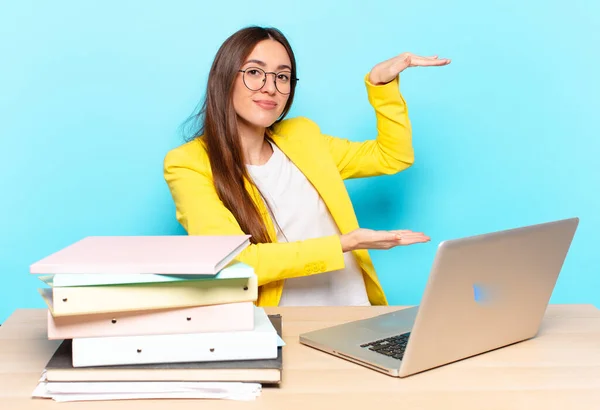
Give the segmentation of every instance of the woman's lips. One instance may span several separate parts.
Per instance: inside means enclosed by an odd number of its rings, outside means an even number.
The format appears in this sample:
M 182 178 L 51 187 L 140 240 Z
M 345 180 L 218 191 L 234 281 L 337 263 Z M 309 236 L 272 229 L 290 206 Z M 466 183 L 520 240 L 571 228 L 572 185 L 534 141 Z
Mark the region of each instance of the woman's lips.
M 255 103 L 262 108 L 268 110 L 272 110 L 276 108 L 278 104 L 272 101 L 264 100 L 254 100 Z

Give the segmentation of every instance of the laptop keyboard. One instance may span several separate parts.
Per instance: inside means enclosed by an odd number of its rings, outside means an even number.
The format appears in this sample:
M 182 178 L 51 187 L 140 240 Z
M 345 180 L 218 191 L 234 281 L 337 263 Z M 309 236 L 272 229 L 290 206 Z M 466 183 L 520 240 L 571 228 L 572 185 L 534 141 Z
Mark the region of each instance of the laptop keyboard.
M 410 334 L 410 332 L 394 336 L 359 345 L 363 348 L 367 348 L 372 351 L 397 359 L 402 360 Z

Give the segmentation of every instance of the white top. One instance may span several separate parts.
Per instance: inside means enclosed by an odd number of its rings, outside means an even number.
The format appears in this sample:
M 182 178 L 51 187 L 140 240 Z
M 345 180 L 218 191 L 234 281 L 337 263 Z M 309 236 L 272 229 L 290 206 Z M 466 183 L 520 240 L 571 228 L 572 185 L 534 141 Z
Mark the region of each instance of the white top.
M 274 153 L 264 165 L 247 165 L 248 172 L 269 204 L 276 220 L 285 236 L 278 229 L 277 236 L 279 242 L 292 242 L 327 236 L 340 233 L 328 209 L 316 190 L 303 174 L 275 144 L 271 143 Z M 360 269 L 351 252 L 344 252 L 345 269 L 304 276 L 285 280 L 283 291 L 279 306 L 312 306 L 335 305 L 339 306 L 362 305 L 370 305 Z

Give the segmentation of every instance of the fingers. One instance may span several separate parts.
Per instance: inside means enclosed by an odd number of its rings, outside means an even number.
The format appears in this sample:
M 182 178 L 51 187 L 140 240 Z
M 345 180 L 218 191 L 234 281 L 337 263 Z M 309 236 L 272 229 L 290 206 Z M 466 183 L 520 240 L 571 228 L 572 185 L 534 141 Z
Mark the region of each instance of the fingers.
M 398 57 L 400 57 L 404 59 L 408 57 L 411 59 L 419 59 L 434 60 L 438 60 L 440 55 L 423 56 L 414 54 L 414 53 L 407 52 L 399 55 Z M 447 59 L 439 59 L 441 60 L 449 60 Z
M 413 56 L 412 58 L 411 56 L 411 66 L 441 66 L 449 64 L 451 60 L 449 59 L 439 59 L 435 58 L 435 59 L 417 56 Z
M 404 245 L 409 245 L 417 243 L 426 243 L 430 241 L 430 238 L 426 236 L 420 236 L 418 237 L 404 238 L 404 236 L 401 240 L 401 244 Z
M 377 240 L 380 241 L 387 242 L 387 241 L 396 243 L 400 242 L 407 240 L 412 240 L 418 238 L 424 237 L 423 233 L 417 233 L 410 231 L 380 231 Z
M 430 241 L 430 237 L 421 232 L 414 232 L 410 230 L 391 230 L 390 232 L 394 234 L 396 239 L 402 244 L 422 243 Z
M 368 249 L 390 249 L 397 246 L 408 245 L 419 243 L 425 243 L 430 241 L 430 237 L 421 232 L 414 232 L 410 230 L 396 230 L 384 231 L 362 230 L 363 238 L 360 242 L 367 246 Z
M 416 234 L 412 235 L 401 235 L 401 236 L 400 240 L 402 244 L 413 243 L 422 242 L 426 242 L 430 241 L 430 237 L 427 236 L 422 234 Z
M 397 234 L 402 245 L 403 244 L 421 243 L 430 241 L 430 237 L 421 232 L 414 232 L 410 231 L 406 233 L 399 233 Z
M 417 234 L 418 235 L 424 235 L 424 233 L 422 232 L 417 232 L 410 230 L 390 230 L 390 232 L 392 232 L 396 234 L 399 234 L 403 236 L 408 236 Z

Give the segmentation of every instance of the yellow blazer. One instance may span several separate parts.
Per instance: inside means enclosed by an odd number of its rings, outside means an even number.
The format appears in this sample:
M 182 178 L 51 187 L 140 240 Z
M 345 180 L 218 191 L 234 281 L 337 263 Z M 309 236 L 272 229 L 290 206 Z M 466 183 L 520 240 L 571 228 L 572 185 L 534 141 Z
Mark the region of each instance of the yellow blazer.
M 375 110 L 378 133 L 376 139 L 355 142 L 323 134 L 315 123 L 304 117 L 286 119 L 275 125 L 270 135 L 274 142 L 304 174 L 321 196 L 342 234 L 360 228 L 343 179 L 398 173 L 409 167 L 414 161 L 411 126 L 406 104 L 399 90 L 399 77 L 386 85 L 373 85 L 364 77 L 369 101 Z M 213 185 L 211 169 L 204 142 L 201 137 L 169 151 L 164 160 L 164 176 L 176 206 L 176 217 L 189 235 L 233 235 L 244 234 L 233 215 L 221 202 Z M 254 187 L 249 182 L 246 186 L 261 213 L 274 243 L 252 244 L 242 251 L 237 259 L 253 267 L 258 277 L 259 289 L 258 306 L 278 306 L 285 279 L 311 275 L 345 268 L 339 236 L 335 235 L 289 243 L 277 243 L 274 225 L 265 206 Z M 372 305 L 386 305 L 387 301 L 367 250 L 357 250 L 352 252 L 362 271 L 369 299 Z

